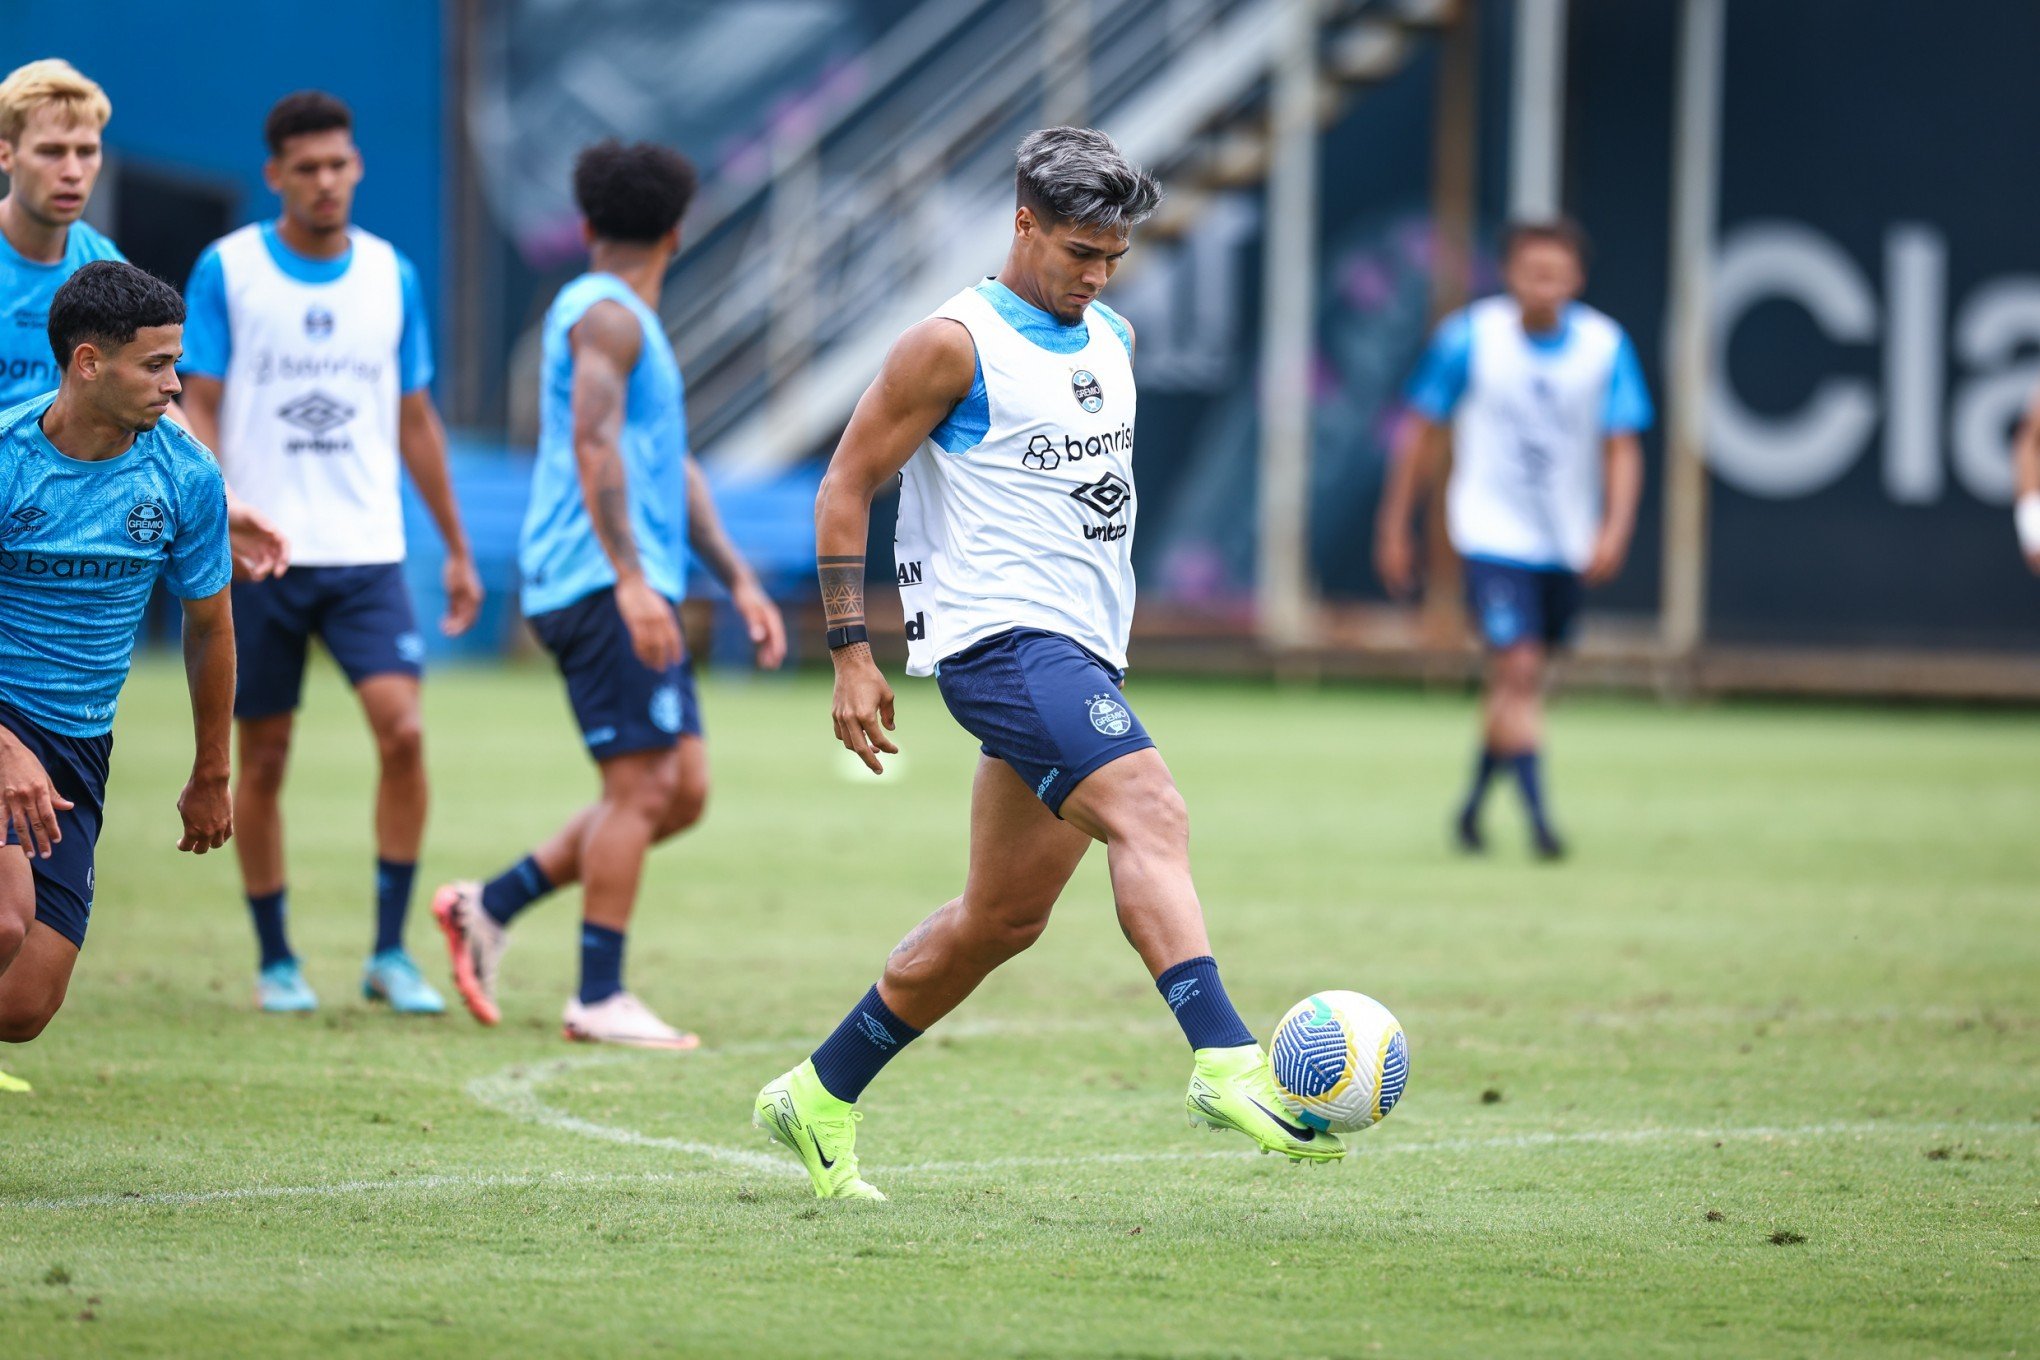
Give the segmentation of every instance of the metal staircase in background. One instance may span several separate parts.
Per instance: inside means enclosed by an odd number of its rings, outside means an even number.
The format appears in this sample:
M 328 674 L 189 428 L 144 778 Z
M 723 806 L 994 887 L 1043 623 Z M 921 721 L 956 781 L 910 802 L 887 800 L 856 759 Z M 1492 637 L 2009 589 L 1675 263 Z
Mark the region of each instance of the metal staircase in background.
M 689 244 L 667 285 L 665 319 L 687 378 L 692 443 L 722 475 L 764 476 L 822 450 L 841 427 L 892 340 L 970 278 L 997 269 L 1010 236 L 1012 149 L 1029 129 L 1080 122 L 1106 129 L 1131 157 L 1161 175 L 1170 195 L 1146 233 L 1187 232 L 1219 192 L 1267 182 L 1274 195 L 1299 172 L 1282 168 L 1283 131 L 1328 126 L 1356 92 L 1401 70 L 1422 31 L 1451 20 L 1457 0 L 1040 0 L 926 0 L 866 55 L 864 97 L 823 120 L 786 119 L 772 132 L 770 161 L 751 183 L 720 185 L 686 224 Z

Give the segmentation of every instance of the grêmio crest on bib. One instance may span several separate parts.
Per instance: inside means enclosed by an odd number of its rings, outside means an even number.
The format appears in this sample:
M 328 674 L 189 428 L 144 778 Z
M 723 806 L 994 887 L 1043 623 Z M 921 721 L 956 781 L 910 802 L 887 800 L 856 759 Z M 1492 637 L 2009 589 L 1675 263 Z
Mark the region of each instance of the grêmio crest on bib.
M 1071 379 L 1074 397 L 1084 411 L 1095 414 L 1101 410 L 1104 402 L 1103 391 L 1094 373 L 1088 369 L 1079 368 L 1072 372 Z

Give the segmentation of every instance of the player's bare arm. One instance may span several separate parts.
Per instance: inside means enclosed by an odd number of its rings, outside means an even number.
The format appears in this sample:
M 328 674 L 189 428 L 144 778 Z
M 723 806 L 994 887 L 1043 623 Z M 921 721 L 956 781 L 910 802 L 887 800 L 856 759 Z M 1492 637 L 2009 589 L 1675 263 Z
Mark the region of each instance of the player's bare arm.
M 1415 550 L 1411 525 L 1421 491 L 1429 482 L 1431 469 L 1442 460 L 1448 439 L 1448 427 L 1412 411 L 1404 418 L 1391 451 L 1386 480 L 1377 513 L 1375 552 L 1377 572 L 1392 596 L 1409 595 L 1416 582 Z
M 284 573 L 289 563 L 289 543 L 281 531 L 256 508 L 240 500 L 229 485 L 227 493 L 230 541 L 235 579 L 259 582 Z M 180 401 L 174 404 L 169 414 L 209 449 L 218 449 L 219 413 L 223 397 L 223 382 L 210 376 L 179 373 L 183 389 Z
M 232 804 L 229 792 L 232 709 L 235 687 L 235 649 L 229 591 L 223 590 L 205 598 L 184 603 L 184 661 L 192 707 L 194 735 L 194 759 L 191 774 L 177 804 L 184 828 L 177 849 L 199 854 L 222 847 L 232 837 Z
M 456 637 L 474 624 L 484 593 L 452 489 L 444 428 L 429 391 L 421 390 L 403 395 L 400 401 L 398 439 L 400 455 L 441 536 L 446 555 L 441 577 L 448 602 L 441 624 L 443 634 Z
M 2021 550 L 2031 570 L 2040 575 L 2040 389 L 2036 389 L 2017 434 L 2014 450 L 2014 468 L 2016 483 L 2015 523 Z
M 755 652 L 756 665 L 764 669 L 777 669 L 786 655 L 785 627 L 781 611 L 761 585 L 754 571 L 725 531 L 706 478 L 697 460 L 690 456 L 686 460 L 689 548 L 729 590 L 733 606 L 744 621 Z
M 1589 585 L 1602 585 L 1613 579 L 1623 566 L 1633 536 L 1643 480 L 1643 457 L 1640 439 L 1634 432 L 1609 435 L 1604 441 L 1604 511 L 1589 563 L 1581 575 Z
M 598 541 L 617 577 L 615 599 L 639 660 L 650 669 L 663 670 L 681 661 L 681 638 L 669 604 L 645 579 L 631 524 L 627 481 L 620 450 L 620 438 L 625 416 L 628 376 L 637 361 L 643 337 L 638 321 L 626 308 L 610 300 L 596 303 L 570 332 L 569 343 L 574 360 L 571 400 L 575 456 L 586 509 Z
M 904 332 L 891 349 L 876 379 L 861 397 L 824 476 L 816 504 L 818 571 L 827 627 L 861 626 L 865 620 L 864 581 L 870 507 L 876 492 L 901 471 L 922 442 L 970 391 L 975 373 L 975 352 L 966 329 L 955 322 L 940 318 L 924 321 Z M 898 748 L 884 733 L 894 727 L 894 696 L 865 643 L 859 642 L 831 650 L 836 676 L 832 718 L 838 739 L 875 773 L 883 773 L 877 752 L 896 753 Z

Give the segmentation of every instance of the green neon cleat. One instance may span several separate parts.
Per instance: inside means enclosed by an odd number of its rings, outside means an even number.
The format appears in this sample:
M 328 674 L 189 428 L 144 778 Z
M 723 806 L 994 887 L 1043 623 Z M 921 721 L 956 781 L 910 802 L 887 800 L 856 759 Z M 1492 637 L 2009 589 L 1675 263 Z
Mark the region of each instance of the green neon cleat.
M 1322 1164 L 1344 1157 L 1347 1148 L 1334 1134 L 1297 1122 L 1280 1098 L 1268 1059 L 1256 1044 L 1230 1048 L 1197 1049 L 1194 1069 L 1185 1102 L 1192 1123 L 1216 1130 L 1232 1129 L 1247 1135 L 1265 1152 L 1282 1153 L 1294 1163 Z
M 807 1170 L 817 1197 L 883 1201 L 888 1197 L 859 1177 L 859 1163 L 854 1151 L 856 1124 L 863 1114 L 830 1093 L 821 1083 L 810 1059 L 767 1084 L 757 1096 L 752 1123 L 797 1154 Z

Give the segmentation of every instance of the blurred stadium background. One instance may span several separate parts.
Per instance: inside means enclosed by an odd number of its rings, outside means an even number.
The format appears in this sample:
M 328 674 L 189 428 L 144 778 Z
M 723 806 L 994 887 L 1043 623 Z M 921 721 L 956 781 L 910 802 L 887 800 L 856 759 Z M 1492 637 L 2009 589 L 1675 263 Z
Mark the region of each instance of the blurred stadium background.
M 351 102 L 369 169 L 356 219 L 410 253 L 436 306 L 440 399 L 457 431 L 456 481 L 493 595 L 468 653 L 516 648 L 513 555 L 534 428 L 538 323 L 552 290 L 580 267 L 567 170 L 576 148 L 606 134 L 676 143 L 705 171 L 666 312 L 688 381 L 692 433 L 742 541 L 798 616 L 796 643 L 812 659 L 810 492 L 849 408 L 896 330 L 1002 257 L 1012 146 L 1029 127 L 1094 121 L 1162 175 L 1172 195 L 1112 290 L 1142 334 L 1138 666 L 1457 678 L 1472 670 L 1449 553 L 1436 557 L 1422 606 L 1388 605 L 1370 567 L 1373 511 L 1402 383 L 1436 314 L 1495 284 L 1494 237 L 1511 214 L 1571 211 L 1597 243 L 1588 298 L 1631 329 L 1659 404 L 1638 542 L 1621 581 L 1595 595 L 1575 678 L 1667 690 L 2040 697 L 2040 608 L 2009 526 L 2011 432 L 2040 375 L 2040 270 L 2030 245 L 2039 192 L 2019 173 L 2018 134 L 2040 124 L 2028 57 L 2040 47 L 2040 9 L 2021 0 L 1970 0 L 1959 18 L 1920 0 L 664 0 L 350 1 L 342 24 L 328 7 L 194 3 L 161 31 L 113 38 L 94 8 L 50 0 L 9 5 L 6 63 L 62 54 L 105 85 L 116 106 L 94 218 L 140 263 L 179 282 L 209 239 L 274 207 L 260 180 L 262 113 L 286 90 L 319 85 Z M 437 591 L 432 533 L 412 536 L 421 608 Z

